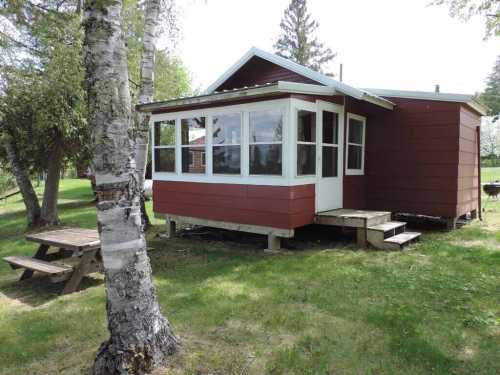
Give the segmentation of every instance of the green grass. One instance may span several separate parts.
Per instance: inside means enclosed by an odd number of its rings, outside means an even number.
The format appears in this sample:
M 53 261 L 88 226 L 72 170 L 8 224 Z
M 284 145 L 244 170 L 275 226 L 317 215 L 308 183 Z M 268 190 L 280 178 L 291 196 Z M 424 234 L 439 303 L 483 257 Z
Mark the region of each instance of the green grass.
M 490 182 L 498 180 L 500 180 L 500 167 L 484 167 L 482 168 L 481 169 L 481 175 L 482 181 L 483 183 Z
M 303 249 L 272 256 L 263 254 L 259 245 L 251 241 L 236 242 L 177 238 L 165 241 L 155 236 L 164 230 L 158 221 L 148 237 L 157 293 L 163 309 L 183 343 L 181 351 L 174 356 L 162 374 L 315 374 L 500 374 L 500 306 L 500 202 L 491 202 L 486 206 L 485 219 L 453 232 L 426 231 L 420 243 L 403 252 L 376 252 L 357 249 L 353 242 L 335 242 L 335 236 L 308 241 L 303 238 L 293 242 Z M 41 280 L 17 283 L 17 274 L 1 261 L 0 269 L 0 374 L 87 374 L 99 343 L 107 337 L 103 283 L 99 277 L 87 279 L 82 291 L 66 296 L 58 296 L 61 286 Z M 88 181 L 64 180 L 61 186 L 60 215 L 65 225 L 95 228 L 96 220 Z M 23 240 L 25 232 L 22 202 L 17 197 L 0 204 L 0 256 L 34 253 L 35 245 Z

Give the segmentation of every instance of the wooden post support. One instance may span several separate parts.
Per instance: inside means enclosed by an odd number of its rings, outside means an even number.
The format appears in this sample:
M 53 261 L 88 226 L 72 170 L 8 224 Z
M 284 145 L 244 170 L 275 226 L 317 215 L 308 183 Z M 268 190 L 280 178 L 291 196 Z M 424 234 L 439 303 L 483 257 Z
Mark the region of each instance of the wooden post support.
M 281 248 L 281 238 L 273 234 L 268 234 L 268 248 L 264 251 L 269 253 L 278 252 Z
M 167 230 L 166 234 L 169 239 L 174 237 L 176 232 L 176 222 L 167 217 L 166 220 L 166 224 Z
M 367 237 L 366 228 L 358 227 L 356 232 L 356 236 L 357 242 L 358 247 L 365 248 L 367 247 Z
M 446 224 L 447 230 L 455 230 L 457 227 L 457 220 L 458 218 L 454 217 L 456 218 L 447 218 L 446 220 Z

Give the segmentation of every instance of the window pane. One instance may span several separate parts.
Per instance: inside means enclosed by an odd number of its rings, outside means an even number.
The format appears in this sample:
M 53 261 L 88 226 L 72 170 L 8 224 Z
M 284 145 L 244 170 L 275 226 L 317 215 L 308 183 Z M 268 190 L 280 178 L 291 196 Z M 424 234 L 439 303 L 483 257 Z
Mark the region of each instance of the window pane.
M 313 175 L 316 173 L 315 168 L 315 151 L 316 145 L 309 145 L 297 144 L 297 175 Z
M 204 161 L 205 147 L 183 147 L 182 150 L 182 173 L 205 173 L 205 166 Z
M 282 162 L 281 158 L 282 154 L 282 146 L 279 144 L 268 145 L 263 144 L 259 145 L 250 145 L 249 153 L 250 155 L 250 174 L 255 175 L 282 175 Z
M 154 151 L 155 161 L 155 172 L 175 172 L 175 148 L 164 148 L 158 149 L 157 147 Z
M 349 122 L 349 142 L 352 143 L 362 144 L 363 142 L 363 122 L 360 121 L 355 119 L 350 119 Z
M 201 145 L 205 144 L 206 129 L 205 122 L 205 117 L 201 117 L 197 118 L 181 119 L 181 133 L 182 145 Z
M 362 146 L 353 145 L 349 145 L 348 148 L 348 169 L 361 169 L 362 161 Z
M 240 146 L 213 146 L 213 173 L 228 174 L 240 174 Z
M 339 114 L 327 111 L 323 111 L 322 121 L 323 133 L 323 143 L 330 144 L 338 144 L 338 115 Z
M 234 114 L 230 114 L 218 115 L 213 117 L 213 144 L 240 144 L 241 134 L 241 115 L 238 113 Z
M 322 154 L 322 177 L 338 177 L 338 151 L 337 147 L 323 147 Z
M 314 112 L 300 110 L 298 111 L 297 126 L 297 140 L 303 142 L 316 142 L 316 113 Z
M 159 121 L 154 123 L 154 138 L 156 146 L 163 145 L 175 145 L 175 120 L 170 120 L 166 121 Z
M 258 111 L 249 113 L 250 143 L 259 142 L 263 142 L 282 141 L 282 114 L 278 111 Z

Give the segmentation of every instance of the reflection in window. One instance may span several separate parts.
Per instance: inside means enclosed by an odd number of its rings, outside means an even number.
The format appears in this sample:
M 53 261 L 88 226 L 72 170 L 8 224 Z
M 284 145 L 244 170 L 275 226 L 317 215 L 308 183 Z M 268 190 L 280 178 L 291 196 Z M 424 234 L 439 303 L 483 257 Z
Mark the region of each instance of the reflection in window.
M 282 113 L 279 111 L 260 111 L 250 112 L 250 143 L 271 142 L 282 142 L 282 130 L 283 122 Z
M 316 113 L 311 111 L 299 110 L 297 113 L 297 175 L 314 175 L 316 172 L 316 126 Z
M 154 123 L 154 150 L 155 172 L 175 172 L 175 152 L 176 136 L 175 138 L 176 131 L 175 120 L 168 120 L 164 121 L 158 121 Z
M 364 133 L 365 121 L 357 118 L 353 118 L 349 117 L 348 125 L 347 160 L 347 170 L 357 173 L 363 173 L 364 144 Z
M 204 160 L 206 137 L 206 128 L 205 117 L 197 117 L 193 118 L 181 119 L 181 124 L 182 164 L 182 173 L 205 173 L 205 164 Z
M 156 148 L 154 153 L 155 161 L 155 172 L 175 172 L 175 148 Z
M 213 116 L 213 147 L 212 152 L 213 174 L 240 174 L 241 170 L 241 114 L 237 113 L 232 114 L 226 114 Z
M 249 145 L 249 171 L 251 175 L 282 175 L 282 143 L 283 117 L 280 111 L 269 110 L 265 111 L 257 111 L 249 113 L 249 130 L 250 134 Z
M 281 158 L 282 152 L 282 144 L 257 144 L 255 145 L 250 145 L 249 149 L 250 157 L 250 174 L 255 175 L 282 175 L 282 162 Z
M 322 133 L 323 137 L 322 142 L 322 177 L 338 177 L 338 114 L 330 111 L 322 111 Z

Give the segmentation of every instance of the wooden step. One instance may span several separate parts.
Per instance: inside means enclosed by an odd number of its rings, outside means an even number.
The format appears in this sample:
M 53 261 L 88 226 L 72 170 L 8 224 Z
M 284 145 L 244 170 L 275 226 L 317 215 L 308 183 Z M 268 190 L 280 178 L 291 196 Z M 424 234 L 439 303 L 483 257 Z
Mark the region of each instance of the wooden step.
M 415 232 L 404 232 L 391 237 L 384 240 L 384 244 L 389 248 L 396 249 L 400 249 L 412 242 L 418 240 L 421 235 L 421 233 Z
M 390 221 L 388 222 L 382 223 L 377 225 L 368 227 L 367 229 L 369 230 L 381 232 L 385 232 L 394 230 L 398 228 L 404 227 L 407 224 L 404 222 Z
M 15 269 L 18 268 L 24 268 L 46 274 L 53 275 L 68 273 L 72 272 L 74 268 L 67 266 L 53 263 L 29 257 L 23 256 L 10 256 L 2 258 L 7 262 Z

